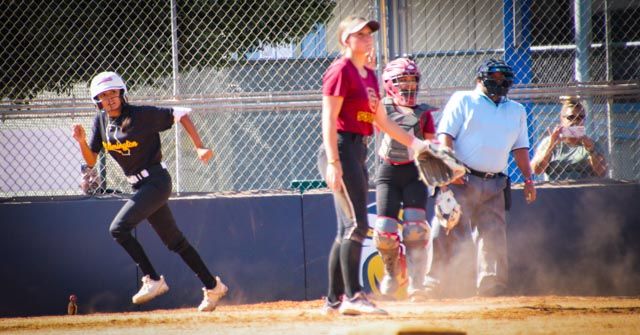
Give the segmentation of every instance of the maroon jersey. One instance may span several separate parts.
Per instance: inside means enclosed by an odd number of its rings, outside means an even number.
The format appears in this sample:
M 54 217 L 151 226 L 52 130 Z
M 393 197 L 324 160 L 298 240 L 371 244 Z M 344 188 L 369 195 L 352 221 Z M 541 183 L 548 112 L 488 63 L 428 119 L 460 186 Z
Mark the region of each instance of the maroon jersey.
M 323 76 L 323 85 L 322 90 L 324 96 L 339 96 L 344 98 L 337 122 L 337 131 L 348 132 L 369 136 L 373 134 L 373 130 L 372 124 L 380 99 L 378 82 L 374 71 L 365 67 L 367 74 L 367 78 L 362 78 L 359 74 L 357 69 L 348 58 L 342 57 L 332 63 Z

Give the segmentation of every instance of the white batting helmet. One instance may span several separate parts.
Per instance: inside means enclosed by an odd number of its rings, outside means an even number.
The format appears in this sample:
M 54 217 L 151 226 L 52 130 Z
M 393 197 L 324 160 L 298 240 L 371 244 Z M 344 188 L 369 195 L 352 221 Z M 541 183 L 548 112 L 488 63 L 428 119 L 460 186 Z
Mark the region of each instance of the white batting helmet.
M 127 88 L 123 80 L 117 73 L 108 71 L 100 73 L 93 78 L 91 82 L 90 90 L 91 98 L 95 103 L 99 103 L 99 99 L 97 97 L 99 94 L 109 90 L 116 89 L 120 89 L 123 97 L 127 94 Z

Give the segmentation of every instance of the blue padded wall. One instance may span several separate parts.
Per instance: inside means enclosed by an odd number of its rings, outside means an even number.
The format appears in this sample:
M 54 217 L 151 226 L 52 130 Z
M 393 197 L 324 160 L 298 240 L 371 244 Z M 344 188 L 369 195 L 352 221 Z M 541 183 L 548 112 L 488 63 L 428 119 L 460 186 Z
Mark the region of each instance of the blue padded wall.
M 125 200 L 108 198 L 61 201 L 0 203 L 0 223 L 4 230 L 0 237 L 0 253 L 4 256 L 0 266 L 0 316 L 65 314 L 69 294 L 78 294 L 81 313 L 114 311 L 147 310 L 160 308 L 195 307 L 201 298 L 201 283 L 176 254 L 168 250 L 145 221 L 135 232 L 157 270 L 166 277 L 171 290 L 165 295 L 142 307 L 132 306 L 130 298 L 138 288 L 140 275 L 127 253 L 109 236 L 108 225 Z M 222 303 L 247 303 L 263 301 L 317 299 L 326 294 L 328 251 L 337 231 L 331 193 L 311 192 L 303 195 L 293 194 L 243 197 L 183 198 L 170 200 L 169 204 L 180 227 L 215 275 L 220 275 L 230 288 L 229 295 Z M 538 201 L 531 205 L 524 204 L 522 190 L 513 190 L 513 209 L 508 213 L 508 228 L 510 291 L 515 294 L 640 295 L 640 225 L 640 184 L 538 188 Z M 369 192 L 370 204 L 374 203 L 374 192 Z
M 636 184 L 619 185 L 542 188 L 538 189 L 538 200 L 530 205 L 526 205 L 521 191 L 513 192 L 514 208 L 508 215 L 508 234 L 510 289 L 515 294 L 538 295 L 542 294 L 583 295 L 640 295 L 640 209 L 640 185 Z
M 136 234 L 158 272 L 166 277 L 170 290 L 167 294 L 141 307 L 131 305 L 130 298 L 137 291 L 140 276 L 133 262 L 126 253 L 111 237 L 108 231 L 110 222 L 125 201 L 120 199 L 89 199 L 63 202 L 21 203 L 0 203 L 0 215 L 5 232 L 0 237 L 0 253 L 4 256 L 0 266 L 0 315 L 8 316 L 23 315 L 65 314 L 69 294 L 78 295 L 80 312 L 141 310 L 196 306 L 202 298 L 201 283 L 178 255 L 168 250 L 146 221 L 139 225 Z M 231 289 L 224 303 L 240 303 L 286 299 L 301 300 L 305 298 L 301 200 L 297 194 L 284 196 L 183 199 L 170 200 L 170 205 L 179 226 L 187 238 L 198 251 L 214 275 L 219 275 Z
M 14 204 L 10 203 L 0 204 L 0 215 L 3 232 L 0 236 L 0 253 L 3 257 L 0 266 L 0 315 L 22 315 L 65 314 L 69 295 L 76 294 L 79 298 L 80 313 L 86 313 L 96 311 L 129 310 L 130 293 L 136 290 L 136 270 L 133 263 L 120 246 L 115 243 L 108 232 L 110 221 L 122 203 L 118 201 L 83 200 L 79 201 L 58 201 Z

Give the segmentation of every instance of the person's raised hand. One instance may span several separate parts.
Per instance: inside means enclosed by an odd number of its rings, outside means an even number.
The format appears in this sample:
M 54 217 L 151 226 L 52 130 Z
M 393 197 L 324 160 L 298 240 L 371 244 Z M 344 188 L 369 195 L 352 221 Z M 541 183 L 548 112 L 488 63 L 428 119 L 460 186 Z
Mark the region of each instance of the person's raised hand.
M 550 145 L 553 146 L 554 146 L 559 142 L 560 136 L 562 132 L 563 127 L 559 125 L 556 125 L 553 130 L 548 129 L 548 131 L 550 138 Z
M 197 151 L 198 159 L 202 161 L 202 162 L 206 164 L 213 156 L 213 152 L 211 149 L 207 148 L 198 148 Z
M 80 124 L 73 124 L 72 127 L 72 137 L 78 142 L 86 141 L 86 133 L 82 125 Z

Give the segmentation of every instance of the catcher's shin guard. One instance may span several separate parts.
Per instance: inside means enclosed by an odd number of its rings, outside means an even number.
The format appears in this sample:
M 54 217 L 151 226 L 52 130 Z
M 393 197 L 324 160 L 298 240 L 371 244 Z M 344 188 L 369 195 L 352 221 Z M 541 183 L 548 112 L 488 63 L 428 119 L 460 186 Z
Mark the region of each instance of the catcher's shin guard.
M 398 221 L 388 218 L 379 216 L 376 220 L 373 241 L 382 259 L 384 267 L 384 276 L 380 285 L 380 292 L 384 295 L 393 296 L 400 286 L 399 276 L 401 271 L 399 262 L 400 256 L 400 239 L 397 230 Z
M 426 246 L 429 239 L 430 230 L 426 220 L 426 212 L 421 209 L 408 208 L 404 210 L 403 235 L 403 243 L 406 249 L 407 269 L 409 285 L 407 290 L 409 297 L 425 289 L 423 283 L 426 274 L 427 260 L 427 251 Z

